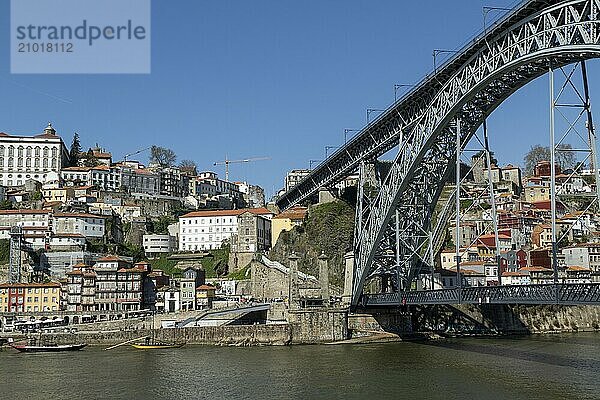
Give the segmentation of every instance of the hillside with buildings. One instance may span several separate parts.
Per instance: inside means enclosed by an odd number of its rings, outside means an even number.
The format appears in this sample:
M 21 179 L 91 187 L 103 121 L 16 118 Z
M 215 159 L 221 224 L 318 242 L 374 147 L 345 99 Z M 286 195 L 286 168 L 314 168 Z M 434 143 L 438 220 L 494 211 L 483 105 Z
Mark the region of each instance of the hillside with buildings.
M 352 247 L 354 220 L 354 208 L 345 202 L 339 200 L 329 203 L 321 204 L 310 207 L 303 222 L 292 229 L 281 233 L 276 243 L 270 253 L 271 258 L 285 264 L 289 263 L 288 258 L 293 252 L 300 257 L 298 261 L 300 270 L 309 274 L 317 274 L 317 258 L 323 253 L 330 258 L 330 279 L 333 284 L 342 287 L 344 272 L 344 256 Z

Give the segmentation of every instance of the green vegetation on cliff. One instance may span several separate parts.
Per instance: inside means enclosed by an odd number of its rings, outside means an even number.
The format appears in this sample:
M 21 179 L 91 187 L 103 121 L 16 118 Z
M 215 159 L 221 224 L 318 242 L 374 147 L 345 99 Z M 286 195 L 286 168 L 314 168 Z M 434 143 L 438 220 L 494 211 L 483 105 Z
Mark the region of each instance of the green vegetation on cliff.
M 330 282 L 338 287 L 343 287 L 344 265 L 343 255 L 352 248 L 354 221 L 354 208 L 345 202 L 339 200 L 334 202 L 311 207 L 305 222 L 288 232 L 282 232 L 277 242 L 270 253 L 270 258 L 288 266 L 288 256 L 294 251 L 299 257 L 299 270 L 318 277 L 317 257 L 323 252 L 330 258 Z

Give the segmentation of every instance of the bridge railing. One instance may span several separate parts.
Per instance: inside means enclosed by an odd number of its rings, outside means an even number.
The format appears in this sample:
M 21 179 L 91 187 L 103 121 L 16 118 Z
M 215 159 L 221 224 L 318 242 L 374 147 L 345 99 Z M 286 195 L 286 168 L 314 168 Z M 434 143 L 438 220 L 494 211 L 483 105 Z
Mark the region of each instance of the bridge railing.
M 600 304 L 600 283 L 574 284 L 563 283 L 559 284 L 521 285 L 487 286 L 421 291 L 410 291 L 398 293 L 367 294 L 363 295 L 361 303 L 363 307 L 391 306 L 408 305 L 463 304 L 554 304 L 570 305 Z

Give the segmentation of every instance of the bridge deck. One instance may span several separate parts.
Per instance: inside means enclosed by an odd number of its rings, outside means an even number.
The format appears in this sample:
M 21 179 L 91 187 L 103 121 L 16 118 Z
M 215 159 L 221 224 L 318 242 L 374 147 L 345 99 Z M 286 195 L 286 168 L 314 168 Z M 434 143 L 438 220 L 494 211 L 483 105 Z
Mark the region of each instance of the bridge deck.
M 534 304 L 587 305 L 600 305 L 600 283 L 591 283 L 587 284 L 557 284 L 498 286 L 472 287 L 423 291 L 413 291 L 398 293 L 368 294 L 363 295 L 361 303 L 363 307 L 397 306 L 402 305 L 466 304 Z

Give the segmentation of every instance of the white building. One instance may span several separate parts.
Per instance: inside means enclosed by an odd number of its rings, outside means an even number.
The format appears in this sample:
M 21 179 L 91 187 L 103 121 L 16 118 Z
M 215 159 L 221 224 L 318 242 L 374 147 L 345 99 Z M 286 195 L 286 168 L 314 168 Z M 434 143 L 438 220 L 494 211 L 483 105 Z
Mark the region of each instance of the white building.
M 31 179 L 45 183 L 50 172 L 59 173 L 64 166 L 68 165 L 69 155 L 67 147 L 49 122 L 43 133 L 33 136 L 14 136 L 0 131 L 0 184 L 10 187 L 23 185 L 26 179 Z
M 312 172 L 308 169 L 296 169 L 288 172 L 285 178 L 284 185 L 284 189 L 287 193 L 291 188 L 295 186 L 301 181 L 308 175 Z
M 192 212 L 182 216 L 179 219 L 179 250 L 185 250 L 189 251 L 219 249 L 222 245 L 224 241 L 229 241 L 232 235 L 238 233 L 238 216 L 243 213 L 248 211 L 256 215 L 270 219 L 274 214 L 266 208 L 258 208 L 256 209 L 228 210 L 202 211 Z
M 105 233 L 105 220 L 103 217 L 91 214 L 79 213 L 55 213 L 53 216 L 53 224 L 52 229 L 55 234 L 79 234 L 84 236 L 87 238 L 102 238 Z
M 177 243 L 176 238 L 167 234 L 144 234 L 143 237 L 143 245 L 146 256 L 158 256 L 161 254 L 171 253 L 177 249 Z

